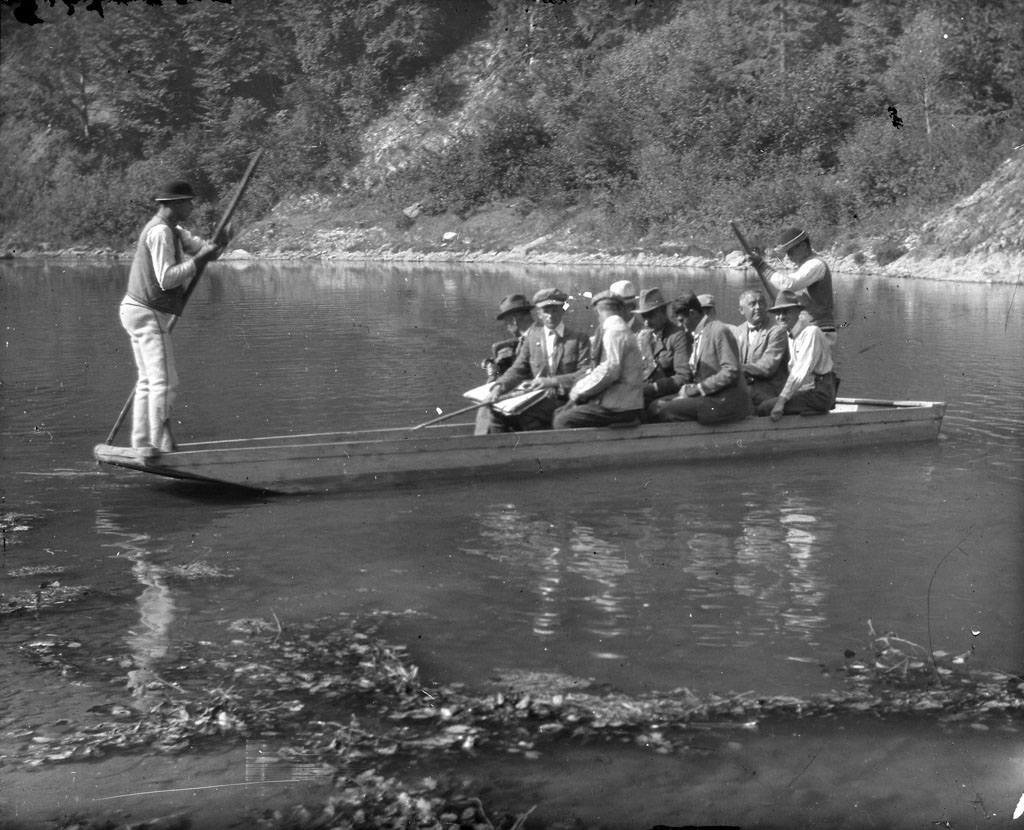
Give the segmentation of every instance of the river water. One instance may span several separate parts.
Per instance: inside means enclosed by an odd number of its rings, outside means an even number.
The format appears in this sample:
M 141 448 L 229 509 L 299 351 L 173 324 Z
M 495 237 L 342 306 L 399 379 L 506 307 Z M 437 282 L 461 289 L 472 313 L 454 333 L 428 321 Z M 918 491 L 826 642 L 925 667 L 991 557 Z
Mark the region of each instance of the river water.
M 96 467 L 90 449 L 105 438 L 133 382 L 132 351 L 116 317 L 128 265 L 18 261 L 0 264 L 4 337 L 0 359 L 4 544 L 0 591 L 8 598 L 35 590 L 41 578 L 89 589 L 79 600 L 31 620 L 0 617 L 0 652 L 7 677 L 0 705 L 0 755 L 18 753 L 13 733 L 68 716 L 99 694 L 85 682 L 65 682 L 24 659 L 22 644 L 40 636 L 74 637 L 102 656 L 131 655 L 134 665 L 158 667 L 185 641 L 226 639 L 232 620 L 258 617 L 288 626 L 338 612 L 384 614 L 388 639 L 406 644 L 425 678 L 486 689 L 528 671 L 584 679 L 629 693 L 675 689 L 807 696 L 842 683 L 820 667 L 867 645 L 870 627 L 969 659 L 977 668 L 1020 674 L 1024 666 L 1024 454 L 1023 295 L 1016 286 L 836 277 L 841 395 L 948 402 L 940 440 L 919 445 L 751 460 L 501 480 L 350 496 L 251 497 Z M 245 263 L 212 265 L 175 332 L 181 387 L 174 431 L 178 442 L 416 424 L 464 405 L 460 393 L 484 381 L 478 362 L 503 333 L 493 314 L 502 295 L 555 285 L 578 297 L 624 277 L 674 296 L 688 290 L 716 295 L 721 319 L 738 323 L 737 297 L 753 278 L 734 272 L 575 268 Z M 39 809 L 41 777 L 0 798 L 0 808 L 26 816 Z M 1024 755 L 996 767 L 996 800 L 1024 790 Z M 967 769 L 941 770 L 932 795 L 969 777 L 973 799 L 985 750 L 977 749 Z M 604 790 L 635 776 L 635 761 L 623 757 L 600 767 Z M 172 569 L 193 564 L 217 571 L 217 579 L 171 579 Z M 117 787 L 145 790 L 140 766 L 118 770 Z M 566 324 L 591 329 L 591 313 L 574 300 Z M 900 731 L 901 741 L 932 741 L 942 755 L 943 736 L 917 734 Z M 601 798 L 592 792 L 573 801 L 578 812 Z

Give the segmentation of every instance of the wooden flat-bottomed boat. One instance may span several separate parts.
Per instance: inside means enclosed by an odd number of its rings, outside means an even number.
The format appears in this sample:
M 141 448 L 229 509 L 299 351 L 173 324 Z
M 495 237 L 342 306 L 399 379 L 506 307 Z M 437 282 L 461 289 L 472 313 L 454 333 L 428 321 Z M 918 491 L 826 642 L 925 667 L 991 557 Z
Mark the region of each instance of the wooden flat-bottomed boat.
M 275 493 L 347 491 L 465 479 L 664 462 L 690 463 L 702 459 L 768 456 L 788 451 L 804 453 L 937 439 L 945 409 L 945 403 L 840 398 L 832 413 L 810 416 L 787 416 L 776 422 L 764 417 L 749 417 L 739 422 L 710 427 L 692 423 L 656 424 L 473 436 L 470 424 L 439 424 L 421 429 L 399 428 L 253 438 L 182 444 L 176 451 L 144 459 L 137 450 L 99 443 L 93 451 L 97 462 L 159 476 L 224 484 Z

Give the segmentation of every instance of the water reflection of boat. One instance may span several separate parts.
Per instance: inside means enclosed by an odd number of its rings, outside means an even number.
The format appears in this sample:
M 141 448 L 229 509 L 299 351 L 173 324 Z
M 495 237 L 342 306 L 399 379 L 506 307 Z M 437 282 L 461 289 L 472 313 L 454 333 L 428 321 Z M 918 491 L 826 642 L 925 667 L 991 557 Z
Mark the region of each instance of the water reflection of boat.
M 762 456 L 788 451 L 805 453 L 937 438 L 945 410 L 945 403 L 912 401 L 891 402 L 842 397 L 830 414 L 808 417 L 790 416 L 774 422 L 766 418 L 749 418 L 737 423 L 707 427 L 695 423 L 651 424 L 622 427 L 472 436 L 470 425 L 436 425 L 419 431 L 406 428 L 266 437 L 183 444 L 177 451 L 146 460 L 131 449 L 104 444 L 96 445 L 93 456 L 101 463 L 167 477 L 214 482 L 273 492 L 345 491 L 484 476 L 502 476 L 564 470 L 589 470 L 605 465 L 620 467 L 628 463 L 691 463 L 698 459 Z

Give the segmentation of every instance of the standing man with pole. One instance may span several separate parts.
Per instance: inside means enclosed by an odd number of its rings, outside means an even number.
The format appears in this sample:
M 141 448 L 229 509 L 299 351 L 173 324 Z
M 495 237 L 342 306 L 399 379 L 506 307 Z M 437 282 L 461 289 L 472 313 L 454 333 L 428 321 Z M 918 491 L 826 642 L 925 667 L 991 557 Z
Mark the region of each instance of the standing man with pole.
M 198 283 L 208 261 L 217 258 L 232 235 L 230 221 L 254 173 L 264 150 L 258 149 L 252 157 L 233 198 L 214 231 L 212 244 L 190 235 L 177 224 L 191 216 L 194 193 L 189 183 L 179 180 L 170 182 L 155 199 L 160 205 L 157 215 L 143 229 L 130 272 L 128 292 L 121 305 L 121 321 L 131 340 L 139 377 L 105 441 L 111 445 L 129 410 L 133 408 L 133 427 L 132 444 L 143 458 L 155 458 L 163 451 L 173 451 L 174 443 L 169 430 L 170 407 L 177 381 L 169 335 Z
M 142 230 L 130 270 L 127 292 L 120 305 L 120 321 L 131 340 L 138 376 L 135 386 L 131 442 L 142 457 L 152 458 L 176 448 L 170 430 L 170 415 L 178 382 L 170 333 L 175 319 L 181 314 L 187 298 L 186 286 L 197 278 L 208 262 L 217 259 L 224 250 L 228 235 L 222 231 L 212 243 L 188 233 L 180 224 L 188 220 L 193 208 L 194 191 L 188 182 L 177 180 L 168 183 L 154 199 L 158 204 L 157 213 Z
M 778 291 L 789 291 L 795 293 L 809 321 L 819 328 L 831 345 L 835 346 L 837 330 L 834 309 L 832 274 L 824 260 L 812 250 L 807 232 L 797 227 L 788 227 L 781 232 L 776 252 L 780 258 L 786 258 L 796 269 L 790 272 L 782 273 L 772 268 L 758 251 L 748 251 L 750 260 L 763 282 L 769 282 Z

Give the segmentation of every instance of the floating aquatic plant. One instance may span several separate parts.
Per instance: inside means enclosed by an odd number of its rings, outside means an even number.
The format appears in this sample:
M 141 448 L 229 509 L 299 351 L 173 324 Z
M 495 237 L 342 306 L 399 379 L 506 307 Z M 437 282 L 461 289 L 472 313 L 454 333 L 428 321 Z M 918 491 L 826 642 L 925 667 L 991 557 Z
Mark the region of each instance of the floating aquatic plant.
M 27 566 L 8 570 L 7 575 L 11 578 L 16 579 L 43 576 L 54 576 L 63 573 L 67 570 L 65 566 L 51 565 L 43 565 L 39 566 Z
M 233 575 L 219 567 L 202 561 L 197 560 L 190 563 L 179 565 L 167 565 L 162 568 L 168 578 L 191 581 L 205 579 L 214 579 L 229 578 Z
M 9 615 L 17 615 L 29 613 L 37 614 L 42 611 L 60 607 L 80 600 L 91 591 L 87 586 L 77 585 L 64 585 L 58 580 L 41 583 L 34 591 L 28 589 L 10 597 L 0 595 L 0 616 Z
M 274 622 L 237 621 L 228 628 L 248 634 L 245 639 L 182 644 L 186 663 L 169 658 L 135 679 L 140 696 L 95 709 L 93 723 L 70 724 L 59 738 L 23 733 L 17 757 L 0 758 L 0 764 L 41 765 L 142 749 L 176 753 L 209 740 L 283 739 L 280 759 L 318 765 L 335 776 L 335 792 L 325 803 L 258 815 L 253 821 L 264 828 L 491 827 L 506 830 L 525 820 L 523 812 L 492 820 L 458 782 L 411 785 L 388 776 L 387 769 L 441 753 L 466 754 L 506 752 L 533 759 L 560 741 L 624 741 L 662 755 L 689 749 L 696 736 L 711 730 L 755 729 L 766 719 L 937 713 L 943 718 L 1011 726 L 1024 710 L 1024 683 L 1020 678 L 972 671 L 955 656 L 932 653 L 894 634 L 872 633 L 862 655 L 848 650 L 837 670 L 849 677 L 850 689 L 810 697 L 760 696 L 753 692 L 697 693 L 684 687 L 658 694 L 626 695 L 584 679 L 501 670 L 497 675 L 501 690 L 477 694 L 460 685 L 426 685 L 403 647 L 385 642 L 370 622 L 334 617 L 300 626 L 282 626 L 275 616 Z M 25 646 L 40 665 L 62 672 L 76 647 L 75 642 L 46 639 Z M 110 657 L 98 664 L 124 669 L 123 661 Z

